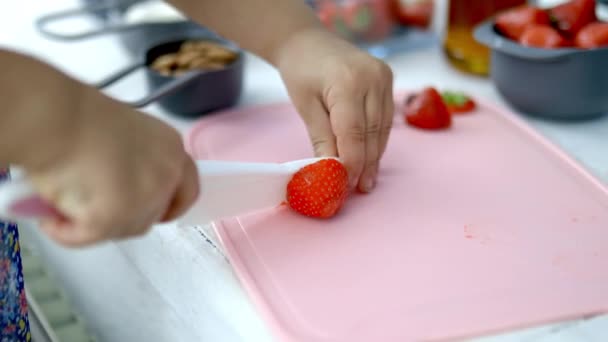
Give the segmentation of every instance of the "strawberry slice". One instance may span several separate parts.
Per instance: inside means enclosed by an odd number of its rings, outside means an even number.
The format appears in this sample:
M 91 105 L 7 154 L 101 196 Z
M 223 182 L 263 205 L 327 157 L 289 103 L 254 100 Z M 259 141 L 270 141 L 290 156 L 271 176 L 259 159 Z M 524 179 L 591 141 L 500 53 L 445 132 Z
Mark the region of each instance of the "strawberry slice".
M 324 159 L 304 167 L 294 174 L 287 186 L 286 196 L 288 205 L 297 212 L 303 215 L 316 218 L 328 218 L 334 216 L 340 209 L 343 205 L 347 197 L 348 191 L 348 176 L 347 171 L 343 164 L 337 160 L 333 159 Z
M 578 33 L 575 40 L 576 46 L 580 48 L 584 48 L 588 49 L 608 46 L 608 23 L 602 22 L 595 22 L 587 25 L 582 29 Z
M 468 96 L 462 92 L 444 91 L 442 95 L 443 100 L 451 114 L 462 114 L 472 112 L 476 107 L 476 103 Z
M 529 5 L 522 5 L 501 13 L 496 17 L 495 25 L 499 32 L 510 39 L 519 40 L 525 29 L 532 24 L 550 25 L 550 21 L 549 16 L 546 11 Z
M 406 123 L 419 128 L 433 130 L 447 128 L 451 126 L 451 116 L 449 111 L 441 96 L 434 87 L 428 87 L 418 94 L 408 97 L 405 106 L 404 115 Z
M 549 10 L 549 14 L 556 27 L 569 39 L 573 39 L 580 29 L 581 29 L 589 23 L 597 21 L 595 10 L 596 10 L 596 4 L 595 0 L 572 0 L 568 2 L 557 6 Z
M 526 28 L 519 41 L 522 45 L 539 48 L 556 48 L 565 47 L 569 45 L 567 40 L 562 37 L 558 31 L 553 28 L 549 26 L 541 25 L 533 25 Z

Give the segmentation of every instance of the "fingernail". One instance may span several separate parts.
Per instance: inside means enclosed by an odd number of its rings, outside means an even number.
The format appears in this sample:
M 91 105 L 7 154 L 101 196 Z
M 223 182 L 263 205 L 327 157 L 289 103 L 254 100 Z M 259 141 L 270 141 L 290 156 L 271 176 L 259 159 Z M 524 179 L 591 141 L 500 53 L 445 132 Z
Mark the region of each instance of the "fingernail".
M 375 186 L 375 182 L 373 178 L 371 176 L 364 181 L 364 191 L 367 192 L 371 192 Z
M 10 210 L 13 214 L 23 218 L 56 218 L 58 219 L 64 217 L 61 213 L 42 199 L 38 197 L 31 197 L 18 201 L 11 205 Z

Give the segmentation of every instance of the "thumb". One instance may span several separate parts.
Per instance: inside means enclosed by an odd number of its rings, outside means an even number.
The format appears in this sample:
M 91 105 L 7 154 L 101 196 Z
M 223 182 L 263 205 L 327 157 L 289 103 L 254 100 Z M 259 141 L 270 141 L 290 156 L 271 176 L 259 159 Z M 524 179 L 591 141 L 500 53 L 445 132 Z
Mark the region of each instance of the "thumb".
M 331 122 L 327 111 L 320 101 L 314 100 L 303 116 L 314 151 L 316 157 L 337 157 L 337 153 L 336 139 L 332 129 Z
M 184 167 L 180 182 L 172 199 L 161 220 L 161 222 L 167 222 L 176 219 L 186 212 L 199 195 L 200 188 L 199 187 L 198 172 L 195 164 L 191 157 L 185 156 Z

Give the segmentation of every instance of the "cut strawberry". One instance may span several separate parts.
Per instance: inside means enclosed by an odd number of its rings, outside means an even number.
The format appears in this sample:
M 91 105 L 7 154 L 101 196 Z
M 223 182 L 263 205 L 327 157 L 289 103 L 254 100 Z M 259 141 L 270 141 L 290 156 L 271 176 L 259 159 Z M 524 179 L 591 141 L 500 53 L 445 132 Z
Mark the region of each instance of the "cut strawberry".
M 596 10 L 596 2 L 593 0 L 572 0 L 568 2 L 557 6 L 549 10 L 549 14 L 557 29 L 561 31 L 568 39 L 573 39 L 580 30 L 589 23 L 597 21 L 595 10 Z
M 565 47 L 569 45 L 568 41 L 562 37 L 558 31 L 553 28 L 549 26 L 541 25 L 533 25 L 526 28 L 526 29 L 520 38 L 519 42 L 523 45 L 531 47 L 544 48 L 556 48 Z
M 437 129 L 443 129 L 451 126 L 451 116 L 449 111 L 441 96 L 436 89 L 430 87 L 425 89 L 417 95 L 413 95 L 408 98 L 405 105 L 404 115 L 406 123 L 419 128 L 432 130 Z
M 498 15 L 495 22 L 496 28 L 505 36 L 514 40 L 519 40 L 525 29 L 529 26 L 535 24 L 546 25 L 550 25 L 549 15 L 543 10 L 535 7 L 524 5 L 506 11 Z
M 608 23 L 600 22 L 595 22 L 587 25 L 582 29 L 578 33 L 575 41 L 577 47 L 584 48 L 596 48 L 601 47 L 608 46 Z
M 434 2 L 431 0 L 390 0 L 389 5 L 390 5 L 390 9 L 396 21 L 403 25 L 420 27 L 422 28 L 426 28 L 430 25 L 434 8 Z
M 461 92 L 443 91 L 442 96 L 443 100 L 447 107 L 450 113 L 455 114 L 460 114 L 472 112 L 476 108 L 476 104 L 470 97 L 465 94 Z
M 304 167 L 294 174 L 287 187 L 286 196 L 288 205 L 294 210 L 299 213 L 306 216 L 318 218 L 328 218 L 334 216 L 340 209 L 346 200 L 348 192 L 348 176 L 346 168 L 338 161 L 334 159 L 324 159 L 312 164 Z

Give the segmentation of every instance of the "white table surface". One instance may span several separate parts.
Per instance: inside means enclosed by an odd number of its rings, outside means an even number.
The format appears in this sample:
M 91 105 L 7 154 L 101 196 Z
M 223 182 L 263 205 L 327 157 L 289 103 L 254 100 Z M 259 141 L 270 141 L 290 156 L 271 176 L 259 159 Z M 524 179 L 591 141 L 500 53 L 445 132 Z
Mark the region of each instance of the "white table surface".
M 70 295 L 75 305 L 89 323 L 92 331 L 103 341 L 214 341 L 231 342 L 250 341 L 271 342 L 272 338 L 238 283 L 223 255 L 208 243 L 200 232 L 210 233 L 207 227 L 177 229 L 173 224 L 156 227 L 144 237 L 116 243 L 109 243 L 82 250 L 70 250 L 59 247 L 36 232 L 35 227 L 22 227 L 24 238 L 34 242 Z M 132 60 L 115 37 L 105 37 L 85 42 L 67 44 L 48 41 L 37 34 L 32 26 L 32 20 L 43 13 L 77 5 L 75 0 L 27 0 L 5 2 L 0 17 L 0 47 L 8 47 L 36 55 L 84 82 L 93 82 Z M 446 64 L 439 50 L 430 48 L 396 56 L 388 60 L 395 73 L 397 89 L 434 85 L 464 90 L 481 97 L 504 104 L 488 80 L 465 75 L 455 71 Z M 598 120 L 578 123 L 562 123 L 526 118 L 538 129 L 568 152 L 604 181 L 608 181 L 608 116 Z M 594 318 L 552 325 L 480 339 L 479 341 L 501 342 L 528 341 L 608 341 L 608 316 Z M 277 73 L 265 63 L 248 55 L 245 86 L 241 106 L 287 100 L 287 94 Z M 134 99 L 145 93 L 143 74 L 138 74 L 108 91 L 110 95 L 123 99 Z M 153 105 L 144 110 L 166 120 L 185 133 L 192 121 L 176 119 Z

